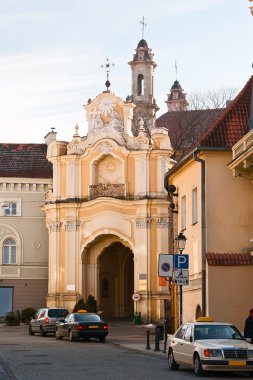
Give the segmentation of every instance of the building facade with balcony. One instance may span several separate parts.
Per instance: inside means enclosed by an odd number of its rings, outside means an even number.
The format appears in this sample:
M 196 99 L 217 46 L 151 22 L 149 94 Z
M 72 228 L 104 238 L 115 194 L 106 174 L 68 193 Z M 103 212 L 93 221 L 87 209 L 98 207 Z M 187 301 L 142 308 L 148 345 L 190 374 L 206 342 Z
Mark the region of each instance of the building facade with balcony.
M 183 321 L 192 320 L 200 314 L 213 316 L 216 320 L 233 322 L 242 330 L 245 317 L 252 306 L 251 287 L 253 272 L 252 242 L 253 214 L 253 197 L 251 176 L 252 138 L 252 126 L 253 104 L 253 77 L 251 77 L 242 90 L 206 132 L 202 135 L 193 148 L 185 157 L 165 174 L 166 186 L 168 190 L 173 189 L 169 194 L 171 203 L 175 204 L 174 225 L 174 238 L 181 230 L 187 238 L 186 247 L 184 252 L 189 254 L 190 263 L 189 268 L 189 286 L 183 286 Z M 233 176 L 231 170 L 238 177 Z

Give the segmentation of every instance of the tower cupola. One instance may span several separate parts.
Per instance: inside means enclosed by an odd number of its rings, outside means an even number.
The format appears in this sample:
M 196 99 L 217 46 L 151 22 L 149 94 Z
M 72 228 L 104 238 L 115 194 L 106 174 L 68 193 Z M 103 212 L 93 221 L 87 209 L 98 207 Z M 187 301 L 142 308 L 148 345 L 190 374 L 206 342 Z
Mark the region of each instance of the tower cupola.
M 186 95 L 187 95 L 182 88 L 178 80 L 175 80 L 175 81 L 170 90 L 170 93 L 166 96 L 168 96 L 168 98 L 166 102 L 168 109 L 168 111 L 177 111 L 186 110 L 188 105 L 188 103 L 186 99 Z

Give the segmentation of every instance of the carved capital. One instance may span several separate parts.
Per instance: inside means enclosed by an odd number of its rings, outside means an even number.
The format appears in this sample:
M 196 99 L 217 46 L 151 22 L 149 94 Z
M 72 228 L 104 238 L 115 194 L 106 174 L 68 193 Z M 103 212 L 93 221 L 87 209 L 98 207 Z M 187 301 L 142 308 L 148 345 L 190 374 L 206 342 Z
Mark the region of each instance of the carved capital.
M 61 222 L 53 222 L 49 224 L 50 233 L 51 232 L 59 232 L 60 230 Z
M 169 226 L 169 218 L 167 217 L 160 217 L 162 218 L 157 218 L 156 223 L 157 221 L 157 227 L 160 228 L 168 228 Z
M 150 228 L 151 224 L 152 218 L 137 218 L 136 221 L 136 227 L 139 228 Z
M 70 232 L 79 231 L 81 222 L 71 221 L 66 221 L 64 224 L 64 228 L 66 232 Z

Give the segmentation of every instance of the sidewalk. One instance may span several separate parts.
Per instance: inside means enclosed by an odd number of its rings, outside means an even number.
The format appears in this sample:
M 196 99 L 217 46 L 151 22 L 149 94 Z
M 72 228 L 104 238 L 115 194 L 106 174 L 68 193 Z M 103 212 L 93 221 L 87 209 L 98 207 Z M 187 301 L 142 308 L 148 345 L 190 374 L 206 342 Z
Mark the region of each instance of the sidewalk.
M 159 345 L 160 351 L 155 351 L 155 328 L 156 326 L 152 324 L 148 325 L 136 325 L 132 322 L 128 321 L 110 321 L 109 324 L 109 334 L 107 338 L 107 342 L 111 344 L 123 347 L 127 349 L 138 351 L 144 353 L 148 355 L 157 356 L 167 359 L 167 355 L 163 353 L 164 347 L 164 341 L 159 340 Z M 150 350 L 147 349 L 147 330 L 150 334 Z

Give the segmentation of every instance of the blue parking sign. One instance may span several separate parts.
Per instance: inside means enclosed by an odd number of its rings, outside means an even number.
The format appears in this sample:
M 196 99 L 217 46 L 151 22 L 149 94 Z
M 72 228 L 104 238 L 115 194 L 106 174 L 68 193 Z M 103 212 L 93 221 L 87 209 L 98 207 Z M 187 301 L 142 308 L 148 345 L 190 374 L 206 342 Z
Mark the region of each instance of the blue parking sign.
M 174 268 L 181 269 L 189 269 L 189 255 L 187 254 L 175 254 L 174 261 Z

